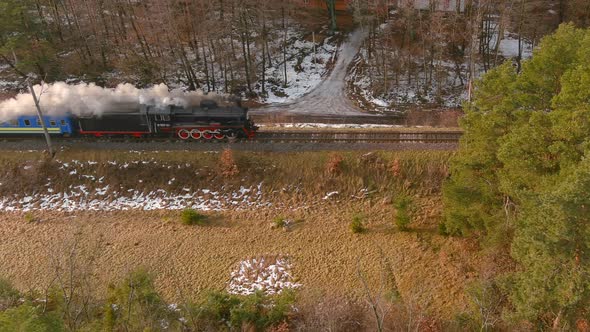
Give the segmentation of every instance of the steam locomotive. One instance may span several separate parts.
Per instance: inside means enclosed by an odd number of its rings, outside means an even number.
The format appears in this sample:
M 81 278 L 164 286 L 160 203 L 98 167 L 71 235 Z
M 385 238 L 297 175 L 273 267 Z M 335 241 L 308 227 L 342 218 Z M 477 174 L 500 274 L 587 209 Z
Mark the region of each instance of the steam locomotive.
M 156 137 L 176 137 L 182 140 L 218 140 L 242 138 L 247 139 L 254 139 L 257 128 L 248 116 L 248 110 L 238 101 L 231 105 L 222 106 L 212 100 L 202 100 L 199 106 L 191 107 L 182 107 L 173 105 L 159 106 L 142 104 L 139 108 L 120 109 L 104 113 L 100 115 L 84 116 L 44 116 L 44 122 L 50 134 L 57 136 L 92 136 L 96 137 L 113 136 Z M 0 135 L 24 135 L 42 133 L 43 129 L 40 120 L 35 116 L 21 116 L 16 119 L 0 124 Z

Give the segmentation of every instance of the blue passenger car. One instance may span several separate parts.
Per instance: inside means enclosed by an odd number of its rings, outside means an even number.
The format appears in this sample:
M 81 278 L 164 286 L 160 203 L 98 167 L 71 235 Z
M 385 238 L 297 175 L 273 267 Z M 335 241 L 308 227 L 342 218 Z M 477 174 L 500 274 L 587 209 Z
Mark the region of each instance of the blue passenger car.
M 37 115 L 28 115 L 26 116 L 19 116 L 18 118 L 8 121 L 0 123 L 0 135 L 18 135 L 41 134 L 44 132 L 41 123 Z M 74 133 L 74 128 L 72 119 L 68 116 L 44 116 L 44 121 L 47 127 L 48 131 L 51 135 L 70 136 Z

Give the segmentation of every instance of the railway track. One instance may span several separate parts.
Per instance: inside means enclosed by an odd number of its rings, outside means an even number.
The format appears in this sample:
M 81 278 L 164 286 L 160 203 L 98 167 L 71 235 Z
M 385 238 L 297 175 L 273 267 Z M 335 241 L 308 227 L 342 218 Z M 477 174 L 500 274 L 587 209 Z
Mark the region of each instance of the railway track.
M 266 142 L 339 142 L 362 143 L 458 143 L 462 133 L 461 131 L 368 131 L 365 132 L 336 130 L 332 131 L 297 130 L 298 131 L 264 131 L 257 134 L 256 140 Z
M 276 130 L 271 131 L 259 131 L 254 140 L 242 140 L 241 142 L 254 144 L 258 142 L 267 143 L 277 142 L 278 143 L 387 143 L 391 144 L 400 143 L 420 143 L 425 144 L 448 143 L 458 143 L 462 133 L 461 131 L 393 131 L 325 130 L 292 130 L 288 131 Z M 58 144 L 66 142 L 73 143 L 106 142 L 164 142 L 192 144 L 207 143 L 217 143 L 228 142 L 228 139 L 221 140 L 211 139 L 209 140 L 201 139 L 197 141 L 191 139 L 182 141 L 175 137 L 144 137 L 140 138 L 130 137 L 100 137 L 100 138 L 88 136 L 89 137 L 73 137 L 69 138 L 61 137 L 52 137 L 53 141 Z M 43 136 L 36 136 L 14 137 L 0 137 L 0 142 L 15 142 L 31 140 L 44 140 Z

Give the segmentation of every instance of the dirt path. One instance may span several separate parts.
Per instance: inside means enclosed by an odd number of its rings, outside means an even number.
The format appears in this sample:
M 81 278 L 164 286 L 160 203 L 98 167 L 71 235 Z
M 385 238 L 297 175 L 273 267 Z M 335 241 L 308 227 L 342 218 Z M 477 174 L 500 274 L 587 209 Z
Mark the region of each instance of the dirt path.
M 315 115 L 357 115 L 364 114 L 353 105 L 346 95 L 345 90 L 345 80 L 347 73 L 347 69 L 352 62 L 367 35 L 367 31 L 363 29 L 358 29 L 351 33 L 351 34 L 346 42 L 342 44 L 339 50 L 337 62 L 328 77 L 309 93 L 297 100 L 291 103 L 268 107 L 261 109 L 257 109 L 250 111 L 254 114 L 279 113 Z

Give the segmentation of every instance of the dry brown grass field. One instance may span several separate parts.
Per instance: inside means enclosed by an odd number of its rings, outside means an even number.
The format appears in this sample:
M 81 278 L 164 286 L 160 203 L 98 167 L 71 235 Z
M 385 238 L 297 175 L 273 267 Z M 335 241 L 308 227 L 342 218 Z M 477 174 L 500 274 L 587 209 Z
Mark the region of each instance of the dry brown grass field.
M 303 286 L 298 293 L 302 302 L 317 302 L 329 297 L 346 298 L 363 305 L 366 298 L 358 272 L 365 276 L 372 291 L 386 299 L 397 288 L 405 303 L 411 303 L 413 310 L 427 316 L 448 320 L 468 309 L 463 287 L 477 277 L 478 263 L 475 245 L 465 240 L 438 236 L 437 228 L 441 213 L 440 189 L 451 152 L 351 152 L 337 155 L 325 152 L 301 153 L 232 153 L 238 173 L 227 175 L 220 171 L 221 153 L 127 153 L 103 151 L 68 151 L 57 155 L 60 162 L 93 161 L 93 165 L 81 167 L 78 172 L 106 178 L 105 182 L 123 189 L 134 186 L 140 178 L 145 189 L 163 187 L 173 192 L 174 186 L 166 187 L 166 181 L 173 176 L 183 182 L 182 186 L 218 188 L 227 190 L 238 185 L 264 183 L 262 198 L 274 204 L 267 207 L 226 209 L 206 212 L 210 221 L 208 226 L 187 226 L 180 223 L 180 212 L 176 210 L 140 211 L 13 211 L 0 213 L 0 275 L 13 281 L 20 290 L 47 288 L 69 257 L 75 256 L 82 270 L 88 272 L 99 297 L 110 281 L 118 280 L 137 267 L 146 267 L 156 275 L 157 286 L 170 301 L 177 302 L 201 297 L 212 289 L 224 289 L 228 284 L 231 272 L 241 260 L 252 257 L 282 255 L 290 258 L 294 275 Z M 83 180 L 64 173 L 56 162 L 43 161 L 37 154 L 6 152 L 0 156 L 0 165 L 7 171 L 0 179 L 0 193 L 4 198 L 41 187 L 51 177 L 56 191 Z M 394 224 L 395 210 L 392 201 L 401 191 L 413 197 L 415 207 L 409 232 L 400 232 Z M 108 161 L 122 162 L 137 160 L 156 160 L 162 163 L 133 168 L 112 169 Z M 353 234 L 348 226 L 354 215 L 361 215 L 367 230 L 360 234 Z M 288 231 L 270 226 L 278 216 L 299 221 Z M 323 199 L 328 191 L 339 191 L 333 198 Z M 180 170 L 162 165 L 189 166 Z M 201 171 L 197 177 L 187 169 Z

